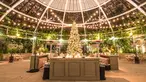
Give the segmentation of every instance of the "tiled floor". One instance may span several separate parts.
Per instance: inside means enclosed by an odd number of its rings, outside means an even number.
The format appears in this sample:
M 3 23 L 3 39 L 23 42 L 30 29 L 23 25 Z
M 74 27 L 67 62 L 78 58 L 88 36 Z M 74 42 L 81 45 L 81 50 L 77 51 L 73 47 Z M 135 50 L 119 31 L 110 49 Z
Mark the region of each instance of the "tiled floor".
M 0 64 L 0 82 L 146 82 L 146 62 L 144 62 L 140 64 L 134 64 L 131 62 L 125 61 L 127 60 L 121 59 L 123 60 L 119 60 L 119 62 L 120 70 L 116 71 L 106 71 L 106 80 L 100 81 L 54 81 L 46 80 L 42 80 L 42 76 L 43 70 L 38 71 L 40 72 L 34 73 L 29 73 L 25 72 L 29 69 L 29 61 L 26 60 L 12 63 L 8 63 Z

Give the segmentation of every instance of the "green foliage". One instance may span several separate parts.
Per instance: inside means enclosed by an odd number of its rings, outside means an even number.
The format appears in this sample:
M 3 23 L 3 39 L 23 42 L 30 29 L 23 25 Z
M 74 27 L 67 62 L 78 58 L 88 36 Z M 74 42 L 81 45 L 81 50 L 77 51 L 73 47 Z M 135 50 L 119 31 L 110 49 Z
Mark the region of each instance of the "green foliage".
M 116 42 L 117 46 L 118 44 L 120 49 L 121 48 L 124 54 L 125 53 L 135 53 L 136 51 L 134 46 L 132 46 L 133 42 L 132 43 L 132 39 L 126 38 L 124 39 L 118 39 Z

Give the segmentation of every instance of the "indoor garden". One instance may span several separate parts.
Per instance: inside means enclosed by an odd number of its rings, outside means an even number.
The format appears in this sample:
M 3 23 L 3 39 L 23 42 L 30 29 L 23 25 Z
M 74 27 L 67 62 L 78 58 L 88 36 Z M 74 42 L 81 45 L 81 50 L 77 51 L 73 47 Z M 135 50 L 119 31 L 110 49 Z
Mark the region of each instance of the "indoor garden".
M 139 70 L 144 70 L 144 68 L 136 68 L 139 67 L 146 67 L 146 0 L 0 0 L 0 68 L 8 65 L 13 65 L 25 62 L 24 67 L 27 63 L 28 68 L 22 71 L 27 71 L 26 74 L 43 71 L 40 73 L 44 76 L 36 76 L 39 77 L 43 77 L 43 80 L 39 81 L 42 82 L 46 79 L 53 81 L 58 81 L 58 80 L 62 82 L 67 81 L 94 81 L 105 80 L 110 81 L 109 77 L 115 79 L 110 82 L 116 82 L 120 81 L 119 78 L 125 78 L 120 82 L 142 82 L 146 73 L 139 72 Z M 0 81 L 5 82 L 7 81 L 2 78 L 10 79 L 3 74 L 4 71 L 0 71 L 0 77 L 3 76 Z M 124 71 L 123 75 L 119 72 L 120 70 Z M 114 73 L 109 73 L 109 71 L 113 71 L 114 69 Z M 12 67 L 6 67 L 10 70 Z M 129 71 L 125 73 L 126 68 Z M 136 80 L 130 79 L 132 78 L 136 78 Z M 30 81 L 37 78 L 32 78 Z M 139 74 L 141 76 L 135 76 Z M 117 77 L 117 79 L 113 78 Z

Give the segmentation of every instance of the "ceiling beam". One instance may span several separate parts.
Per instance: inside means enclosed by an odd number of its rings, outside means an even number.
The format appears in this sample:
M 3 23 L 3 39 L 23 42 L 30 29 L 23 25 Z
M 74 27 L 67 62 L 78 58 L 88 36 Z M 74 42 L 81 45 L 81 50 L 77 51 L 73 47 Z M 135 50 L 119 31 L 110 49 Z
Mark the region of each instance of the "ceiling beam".
M 86 37 L 86 33 L 85 22 L 84 17 L 83 10 L 81 2 L 81 0 L 79 0 L 80 9 L 81 11 L 82 18 L 84 30 L 85 39 Z
M 41 21 L 45 14 L 48 9 L 54 0 L 50 0 L 50 1 L 47 6 L 46 8 L 39 19 L 39 20 L 34 31 L 34 34 L 36 32 L 38 28 L 40 23 L 41 23 Z
M 108 19 L 108 18 L 104 11 L 97 0 L 94 0 L 95 2 L 96 3 L 103 14 L 105 18 L 105 19 L 108 23 L 111 30 L 113 34 L 114 37 L 114 32 L 110 22 Z
M 127 0 L 127 2 L 128 2 L 136 8 L 142 13 L 146 16 L 146 12 L 134 2 L 131 0 Z
M 27 17 L 32 19 L 37 20 L 39 18 L 33 17 L 31 16 L 19 11 L 15 9 L 13 9 L 13 11 Z M 0 3 L 0 4 L 6 7 L 7 8 L 11 8 L 11 7 L 1 2 Z M 49 23 L 51 23 L 61 25 L 60 23 L 56 23 L 56 22 L 49 21 Z M 48 21 L 42 20 L 40 21 L 43 22 L 48 23 Z
M 68 4 L 68 0 L 66 0 L 64 12 L 63 16 L 63 20 L 61 30 L 61 37 L 62 39 L 62 35 L 64 23 L 66 14 L 66 12 Z
M 118 15 L 108 18 L 108 20 L 111 20 L 119 17 L 127 14 L 137 9 L 138 8 L 132 8 L 132 9 Z M 101 21 L 93 21 L 95 22 L 85 23 L 86 24 L 92 24 L 100 22 Z M 146 5 L 146 2 L 143 3 L 138 6 L 141 7 L 145 5 Z M 105 21 L 107 20 L 102 20 Z
M 19 0 L 18 2 L 11 7 L 1 16 L 0 21 L 2 21 L 5 17 L 6 16 L 16 7 L 24 1 L 25 0 Z

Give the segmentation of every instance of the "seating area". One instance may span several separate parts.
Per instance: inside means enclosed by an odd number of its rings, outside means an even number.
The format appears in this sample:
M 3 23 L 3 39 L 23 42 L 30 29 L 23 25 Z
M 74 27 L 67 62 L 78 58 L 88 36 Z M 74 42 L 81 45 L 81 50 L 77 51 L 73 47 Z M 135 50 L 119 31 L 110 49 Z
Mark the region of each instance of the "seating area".
M 122 57 L 127 59 L 126 60 L 130 62 L 134 62 L 134 60 L 135 54 L 122 54 L 126 57 Z M 138 54 L 137 56 L 139 57 L 141 63 L 142 62 L 146 60 L 146 54 Z
M 14 56 L 14 61 L 17 61 L 25 59 L 29 59 L 31 55 L 31 53 L 23 53 L 19 54 L 20 53 L 16 54 L 12 54 L 13 58 Z M 2 54 L 4 55 L 3 60 L 5 61 L 9 61 L 9 57 L 12 55 L 8 54 Z
M 126 55 L 125 58 L 129 61 L 134 61 L 135 54 L 129 54 L 131 55 Z

